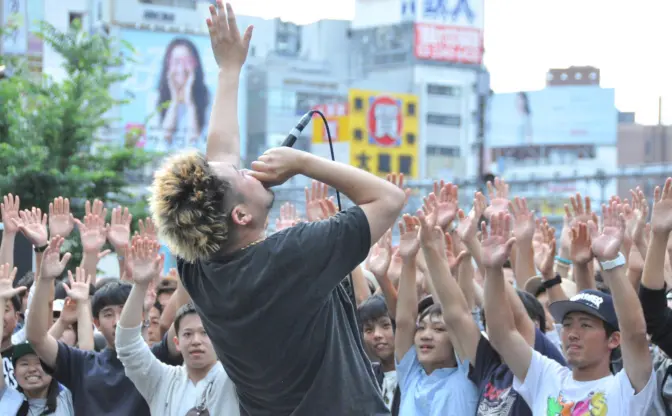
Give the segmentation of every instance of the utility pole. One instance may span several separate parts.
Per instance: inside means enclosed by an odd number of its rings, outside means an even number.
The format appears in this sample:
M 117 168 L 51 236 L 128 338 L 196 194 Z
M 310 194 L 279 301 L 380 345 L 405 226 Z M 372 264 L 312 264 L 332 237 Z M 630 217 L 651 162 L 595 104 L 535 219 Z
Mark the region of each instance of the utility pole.
M 667 155 L 666 134 L 666 130 L 663 124 L 662 119 L 662 96 L 659 96 L 658 103 L 658 126 L 660 137 L 661 161 L 664 165 L 668 159 Z M 662 181 L 666 178 L 661 178 Z
M 478 125 L 476 141 L 478 148 L 478 181 L 482 182 L 485 175 L 485 159 L 486 151 L 485 144 L 487 113 L 487 105 L 490 94 L 490 73 L 482 66 L 478 74 L 476 93 L 477 92 L 478 98 L 477 111 L 478 121 Z

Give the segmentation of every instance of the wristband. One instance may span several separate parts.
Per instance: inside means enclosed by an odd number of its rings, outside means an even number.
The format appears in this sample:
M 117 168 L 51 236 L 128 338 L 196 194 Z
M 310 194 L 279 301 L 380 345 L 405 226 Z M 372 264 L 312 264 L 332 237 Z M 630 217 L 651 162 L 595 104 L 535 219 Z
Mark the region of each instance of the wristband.
M 555 256 L 555 261 L 557 262 L 568 266 L 572 264 L 572 261 L 559 256 Z
M 45 251 L 47 249 L 48 245 L 49 244 L 45 244 L 45 245 L 40 247 L 34 246 L 34 252 L 37 253 L 41 253 Z
M 542 285 L 546 290 L 548 290 L 553 287 L 562 283 L 562 279 L 560 275 L 556 273 L 556 276 L 552 279 L 543 282 Z

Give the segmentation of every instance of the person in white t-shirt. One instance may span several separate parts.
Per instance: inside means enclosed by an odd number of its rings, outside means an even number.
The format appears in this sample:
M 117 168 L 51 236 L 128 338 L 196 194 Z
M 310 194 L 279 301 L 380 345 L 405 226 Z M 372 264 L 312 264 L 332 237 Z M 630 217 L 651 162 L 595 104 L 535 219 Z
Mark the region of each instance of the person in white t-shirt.
M 603 208 L 603 225 L 600 231 L 594 223 L 587 226 L 591 233 L 581 232 L 585 244 L 600 262 L 604 279 L 609 285 L 613 297 L 594 290 L 584 290 L 569 300 L 555 302 L 549 306 L 555 320 L 563 324 L 562 341 L 566 358 L 571 370 L 534 351 L 516 329 L 507 297 L 497 295 L 505 292 L 502 265 L 508 257 L 515 239 L 510 236 L 510 215 L 503 213 L 492 216 L 490 233 L 483 224 L 482 256 L 486 271 L 486 284 L 493 286 L 486 293 L 486 310 L 490 333 L 490 341 L 514 374 L 514 387 L 536 415 L 588 414 L 593 415 L 638 415 L 644 412 L 655 393 L 656 383 L 646 336 L 646 326 L 641 306 L 634 288 L 625 275 L 625 258 L 619 253 L 624 233 L 624 225 L 616 206 Z M 611 352 L 620 345 L 625 369 L 613 375 L 610 368 Z

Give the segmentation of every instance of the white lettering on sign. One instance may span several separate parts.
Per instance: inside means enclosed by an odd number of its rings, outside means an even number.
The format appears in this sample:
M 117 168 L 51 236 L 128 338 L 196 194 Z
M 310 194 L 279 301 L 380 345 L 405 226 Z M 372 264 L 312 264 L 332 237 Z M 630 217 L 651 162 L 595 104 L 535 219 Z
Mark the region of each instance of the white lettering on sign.
M 374 110 L 375 124 L 375 129 L 374 136 L 378 138 L 387 136 L 397 139 L 401 133 L 398 130 L 398 124 L 399 108 L 397 105 L 381 104 L 377 104 Z
M 419 59 L 464 63 L 469 64 L 480 64 L 482 60 L 482 35 L 481 30 L 461 27 L 423 23 L 415 24 L 415 56 Z
M 598 310 L 600 306 L 603 302 L 605 300 L 601 297 L 596 295 L 585 293 L 581 293 L 574 296 L 569 300 L 573 301 L 577 301 L 584 300 L 592 305 L 588 305 Z

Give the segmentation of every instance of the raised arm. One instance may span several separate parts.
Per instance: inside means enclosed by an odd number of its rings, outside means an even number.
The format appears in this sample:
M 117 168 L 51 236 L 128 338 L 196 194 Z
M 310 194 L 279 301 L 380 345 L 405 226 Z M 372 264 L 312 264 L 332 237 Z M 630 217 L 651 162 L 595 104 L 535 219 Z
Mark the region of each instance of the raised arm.
M 481 250 L 483 262 L 486 272 L 485 299 L 485 314 L 491 343 L 514 374 L 518 379 L 524 381 L 527 375 L 531 362 L 533 350 L 517 329 L 508 296 L 502 296 L 505 292 L 507 283 L 504 279 L 502 268 L 508 257 L 515 239 L 509 238 L 510 222 L 510 216 L 501 212 L 491 217 L 491 228 L 489 233 L 484 222 L 482 226 L 483 241 Z
M 208 161 L 225 163 L 240 167 L 240 136 L 238 122 L 238 94 L 240 73 L 247 56 L 252 35 L 252 26 L 248 27 L 243 36 L 241 36 L 232 7 L 227 3 L 225 7 L 222 0 L 217 0 L 216 5 L 210 5 L 210 11 L 211 17 L 207 19 L 207 25 L 209 30 L 213 52 L 219 68 L 217 87 L 208 127 L 206 157 Z
M 19 229 L 17 221 L 19 220 L 19 215 L 20 199 L 18 196 L 14 197 L 11 193 L 3 197 L 3 201 L 0 205 L 0 212 L 2 217 L 3 229 L 2 241 L 0 244 L 0 264 L 8 264 L 13 268 L 14 260 L 14 251 L 16 235 Z
M 418 238 L 419 224 L 417 218 L 408 215 L 404 215 L 402 220 L 399 224 L 400 234 L 400 244 L 399 249 L 403 262 L 399 286 L 398 298 L 396 316 L 395 349 L 396 362 L 400 362 L 409 350 L 413 348 L 417 322 L 418 308 L 418 304 L 416 284 L 416 257 L 420 247 Z
M 421 211 L 417 214 L 422 225 L 421 236 L 421 243 L 430 278 L 442 309 L 443 318 L 445 323 L 451 330 L 451 339 L 461 360 L 467 360 L 471 363 L 475 363 L 477 347 L 481 336 L 480 331 L 472 317 L 471 310 L 457 282 L 450 271 L 451 267 L 448 256 L 449 251 L 452 258 L 453 266 L 457 264 L 466 253 L 461 253 L 456 259 L 452 254 L 452 240 L 448 233 L 444 234 L 442 228 L 436 223 L 436 206 L 434 193 L 429 195 L 428 202 L 428 216 Z
M 49 310 L 50 306 L 49 302 L 55 279 L 62 274 L 65 267 L 71 256 L 70 253 L 65 253 L 61 259 L 60 252 L 64 239 L 57 236 L 52 238 L 45 252 L 38 277 L 35 283 L 36 289 L 29 313 L 26 332 L 27 338 L 42 361 L 49 367 L 54 368 L 58 353 L 58 341 L 48 333 L 51 322 L 49 320 L 50 314 Z
M 11 302 L 12 298 L 22 293 L 27 289 L 23 286 L 21 287 L 13 288 L 13 282 L 17 272 L 17 268 L 13 268 L 7 263 L 0 265 L 0 334 L 2 334 L 4 329 L 4 315 L 6 311 L 6 306 L 7 302 Z M 0 361 L 0 397 L 2 397 L 2 393 L 5 387 L 4 366 Z
M 298 174 L 302 174 L 326 184 L 345 194 L 349 199 L 362 208 L 368 220 L 371 236 L 371 245 L 375 244 L 394 223 L 402 210 L 406 197 L 405 192 L 393 184 L 364 171 L 345 164 L 331 161 L 291 148 L 283 147 L 269 149 L 256 161 L 252 163 L 252 175 L 268 186 L 278 185 Z
M 649 350 L 646 329 L 646 324 L 641 304 L 633 287 L 626 276 L 624 265 L 606 270 L 603 266 L 602 274 L 609 283 L 621 334 L 621 346 L 624 368 L 629 379 L 636 393 L 640 392 L 647 384 L 652 374 L 652 362 Z M 602 263 L 616 259 L 619 255 L 625 230 L 625 221 L 621 218 L 615 201 L 608 207 L 603 206 L 603 229 L 598 234 L 597 227 L 591 226 L 593 243 L 592 250 L 598 260 Z M 672 191 L 668 186 L 667 192 Z

